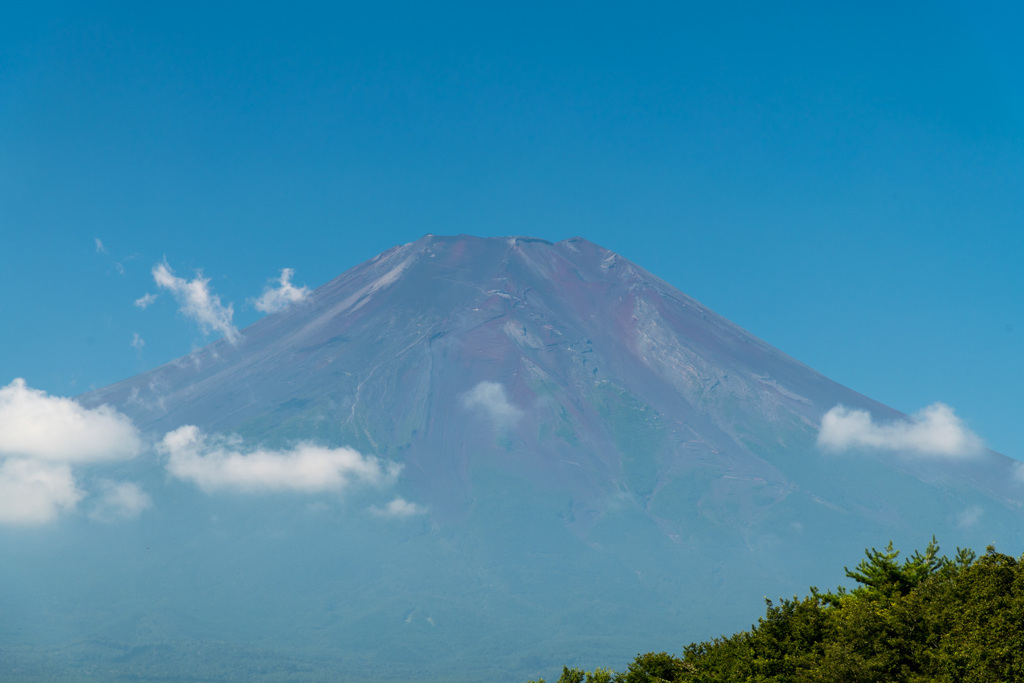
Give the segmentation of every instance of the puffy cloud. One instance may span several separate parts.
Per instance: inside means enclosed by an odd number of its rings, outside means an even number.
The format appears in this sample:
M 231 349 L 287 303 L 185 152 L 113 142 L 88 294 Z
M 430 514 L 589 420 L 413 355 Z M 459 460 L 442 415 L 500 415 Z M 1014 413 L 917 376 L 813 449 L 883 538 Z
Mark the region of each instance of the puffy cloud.
M 425 514 L 427 510 L 424 506 L 407 501 L 400 497 L 396 497 L 385 506 L 383 508 L 374 506 L 370 508 L 371 512 L 381 517 L 396 518 L 405 518 L 418 515 Z
M 152 506 L 152 500 L 138 485 L 130 482 L 116 482 L 105 480 L 100 483 L 102 494 L 99 502 L 90 514 L 91 518 L 106 522 L 137 517 L 144 511 Z
M 155 302 L 158 297 L 156 294 L 146 293 L 145 295 L 135 300 L 134 303 L 135 306 L 141 309 L 145 309 L 149 306 Z
M 203 278 L 199 272 L 194 280 L 186 280 L 175 275 L 165 261 L 154 266 L 152 273 L 157 285 L 170 291 L 178 302 L 182 313 L 197 322 L 205 334 L 214 331 L 221 332 L 230 343 L 235 344 L 241 339 L 240 332 L 232 325 L 233 309 L 232 304 L 222 305 L 218 296 L 211 293 L 209 286 L 209 279 Z
M 490 381 L 482 381 L 471 390 L 462 396 L 462 402 L 465 407 L 472 408 L 478 408 L 486 412 L 496 426 L 507 427 L 517 421 L 524 412 L 510 402 L 506 389 L 502 384 Z
M 276 492 L 287 491 L 312 493 L 343 490 L 356 483 L 383 485 L 393 483 L 401 466 L 363 455 L 350 448 L 327 448 L 308 443 L 301 443 L 286 451 L 258 449 L 244 452 L 238 440 L 204 436 L 196 426 L 186 425 L 166 434 L 159 447 L 168 457 L 167 470 L 174 477 L 194 483 L 205 491 L 230 490 L 254 492 Z
M 297 288 L 290 283 L 294 272 L 290 267 L 282 270 L 276 287 L 267 287 L 260 298 L 254 302 L 255 309 L 265 313 L 273 313 L 284 309 L 292 304 L 303 300 L 308 297 L 310 290 L 305 286 Z
M 28 458 L 13 457 L 0 461 L 0 524 L 17 525 L 39 525 L 54 521 L 60 512 L 73 509 L 84 494 L 77 488 L 69 465 Z
M 91 462 L 132 457 L 139 453 L 142 446 L 137 430 L 129 419 L 109 406 L 87 409 L 71 399 L 49 396 L 45 392 L 29 388 L 23 379 L 19 378 L 0 390 L 0 456 L 20 456 L 52 461 L 75 462 Z
M 908 451 L 930 456 L 962 457 L 979 453 L 983 446 L 981 439 L 967 428 L 950 407 L 942 403 L 936 403 L 918 412 L 908 420 L 877 425 L 867 411 L 847 408 L 841 405 L 834 406 L 823 418 L 818 437 L 818 445 L 829 450 L 842 450 L 858 447 L 867 447 L 895 451 Z
M 25 381 L 19 378 L 0 390 L 0 524 L 42 524 L 55 520 L 61 512 L 72 510 L 85 494 L 78 489 L 71 469 L 73 465 L 134 457 L 142 450 L 142 442 L 136 429 L 129 419 L 109 406 L 87 409 L 71 399 L 49 396 L 44 392 L 27 387 Z

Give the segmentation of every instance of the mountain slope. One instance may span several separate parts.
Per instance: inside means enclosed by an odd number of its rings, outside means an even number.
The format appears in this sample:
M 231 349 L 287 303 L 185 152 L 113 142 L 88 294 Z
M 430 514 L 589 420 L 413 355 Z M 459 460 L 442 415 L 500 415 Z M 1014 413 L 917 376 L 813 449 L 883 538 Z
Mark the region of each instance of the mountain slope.
M 364 678 L 384 659 L 394 679 L 520 680 L 574 659 L 618 665 L 640 647 L 676 650 L 689 639 L 704 639 L 756 616 L 745 611 L 763 595 L 791 594 L 856 559 L 864 547 L 889 541 L 913 548 L 937 533 L 943 544 L 1014 546 L 1021 523 L 1021 489 L 1009 459 L 989 451 L 967 460 L 870 451 L 828 455 L 815 445 L 822 416 L 836 404 L 864 410 L 885 423 L 905 416 L 831 381 L 744 331 L 630 262 L 581 238 L 553 244 L 527 238 L 428 237 L 383 253 L 314 291 L 308 299 L 245 329 L 237 345 L 222 340 L 163 367 L 80 397 L 86 405 L 112 404 L 155 439 L 184 425 L 237 436 L 252 447 L 283 448 L 304 441 L 353 449 L 402 466 L 394 489 L 427 512 L 401 520 L 375 518 L 361 494 L 318 497 L 315 505 L 290 495 L 204 494 L 166 476 L 159 454 L 122 466 L 155 493 L 156 511 L 138 523 L 165 548 L 151 575 L 123 569 L 145 597 L 174 585 L 180 612 L 157 600 L 137 613 L 140 622 L 161 624 L 146 638 L 130 628 L 114 637 L 116 618 L 94 628 L 116 642 L 163 644 L 210 638 L 278 653 L 274 662 L 317 659 Z M 262 610 L 251 611 L 252 595 L 264 596 Z M 84 537 L 67 551 L 86 555 Z M 149 650 L 137 663 L 163 661 Z
M 600 511 L 600 499 L 618 490 L 648 498 L 692 469 L 706 468 L 735 480 L 717 483 L 741 498 L 752 485 L 773 501 L 785 499 L 823 458 L 814 445 L 822 414 L 837 404 L 869 411 L 880 422 L 904 416 L 831 381 L 767 345 L 621 257 L 579 238 L 552 245 L 536 239 L 427 238 L 392 249 L 316 290 L 307 302 L 253 324 L 236 347 L 223 340 L 169 365 L 83 397 L 86 404 L 112 403 L 155 434 L 189 423 L 271 444 L 312 437 L 331 445 L 349 445 L 405 464 L 407 477 L 435 509 L 460 493 L 468 463 L 487 449 L 505 466 L 572 491 Z M 1013 498 L 1003 476 L 986 476 L 939 463 L 1003 499 Z M 886 465 L 922 477 L 935 476 L 935 465 L 890 458 Z

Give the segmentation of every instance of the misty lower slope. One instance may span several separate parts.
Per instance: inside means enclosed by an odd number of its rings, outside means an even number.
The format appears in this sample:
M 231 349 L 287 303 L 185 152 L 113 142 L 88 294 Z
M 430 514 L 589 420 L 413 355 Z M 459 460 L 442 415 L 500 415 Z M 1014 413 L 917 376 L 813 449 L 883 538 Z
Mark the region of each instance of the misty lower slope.
M 27 598 L 7 599 L 5 610 L 28 620 L 21 631 L 8 626 L 5 643 L 48 643 L 47 655 L 130 676 L 188 662 L 210 667 L 210 679 L 278 679 L 344 675 L 356 680 L 520 680 L 573 661 L 619 665 L 641 649 L 672 649 L 751 623 L 760 597 L 795 594 L 855 560 L 863 548 L 893 540 L 905 547 L 919 546 L 935 533 L 944 545 L 1015 546 L 1021 526 L 1021 487 L 1007 458 L 987 451 L 970 458 L 933 458 L 863 449 L 827 454 L 816 444 L 823 415 L 839 403 L 885 422 L 905 417 L 835 383 L 750 335 L 621 257 L 588 242 L 428 236 L 357 266 L 288 309 L 245 329 L 236 345 L 222 340 L 175 362 L 80 398 L 87 406 L 114 405 L 163 447 L 118 467 L 118 475 L 142 482 L 154 499 L 154 509 L 125 528 L 68 523 L 55 545 L 6 531 L 5 546 L 16 550 L 3 578 Z M 233 449 L 296 453 L 309 446 L 342 448 L 395 467 L 365 485 L 334 491 L 255 492 L 187 477 L 169 466 L 178 459 L 197 468 Z M 166 438 L 191 424 L 220 445 L 180 452 Z M 31 651 L 17 651 L 22 667 L 43 666 Z M 35 598 L 48 608 L 28 614 Z

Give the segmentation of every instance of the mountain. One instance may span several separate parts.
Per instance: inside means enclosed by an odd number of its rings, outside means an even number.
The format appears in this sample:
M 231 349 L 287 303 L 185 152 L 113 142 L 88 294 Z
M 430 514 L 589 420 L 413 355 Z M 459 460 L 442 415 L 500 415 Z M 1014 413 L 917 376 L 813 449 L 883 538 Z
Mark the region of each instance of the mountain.
M 119 466 L 118 475 L 142 482 L 156 504 L 126 532 L 111 526 L 103 538 L 106 556 L 96 555 L 96 531 L 70 531 L 62 551 L 75 560 L 77 588 L 53 596 L 47 614 L 33 617 L 52 638 L 48 654 L 102 671 L 152 672 L 192 662 L 215 680 L 325 676 L 325 680 L 524 680 L 579 661 L 619 667 L 641 649 L 679 651 L 684 644 L 748 626 L 759 598 L 805 592 L 810 583 L 839 583 L 836 567 L 856 564 L 864 548 L 893 540 L 909 550 L 937 535 L 940 543 L 1018 549 L 1024 491 L 1008 458 L 987 450 L 962 458 L 863 448 L 831 453 L 817 444 L 823 417 L 837 405 L 865 412 L 878 423 L 905 423 L 908 417 L 840 385 L 766 344 L 620 256 L 586 241 L 426 236 L 355 267 L 285 310 L 174 362 L 79 398 L 85 406 L 113 405 L 163 448 Z M 299 444 L 352 449 L 395 473 L 384 483 L 332 493 L 203 490 L 169 474 L 166 435 L 188 425 L 242 448 L 285 452 Z M 43 548 L 23 547 L 26 568 L 53 560 Z M 66 567 L 46 566 L 43 575 L 67 584 Z M 111 556 L 125 560 L 113 575 L 103 568 Z

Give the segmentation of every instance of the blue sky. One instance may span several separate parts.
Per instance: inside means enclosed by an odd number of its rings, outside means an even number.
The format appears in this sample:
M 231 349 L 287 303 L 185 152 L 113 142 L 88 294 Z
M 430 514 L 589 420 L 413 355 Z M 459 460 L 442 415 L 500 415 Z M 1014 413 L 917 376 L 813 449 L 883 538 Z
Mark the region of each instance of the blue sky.
M 531 235 L 555 241 L 579 235 L 617 251 L 775 346 L 839 382 L 909 414 L 943 400 L 994 449 L 1024 460 L 1024 270 L 1024 49 L 1019 38 L 1024 12 L 1013 4 L 752 3 L 519 3 L 504 5 L 381 2 L 358 7 L 337 4 L 55 3 L 7 9 L 0 38 L 0 387 L 22 376 L 31 387 L 67 397 L 157 366 L 212 340 L 182 314 L 166 291 L 145 310 L 133 303 L 156 288 L 151 270 L 163 260 L 184 279 L 201 270 L 241 328 L 261 317 L 252 301 L 288 266 L 297 285 L 318 286 L 368 257 L 426 234 Z

